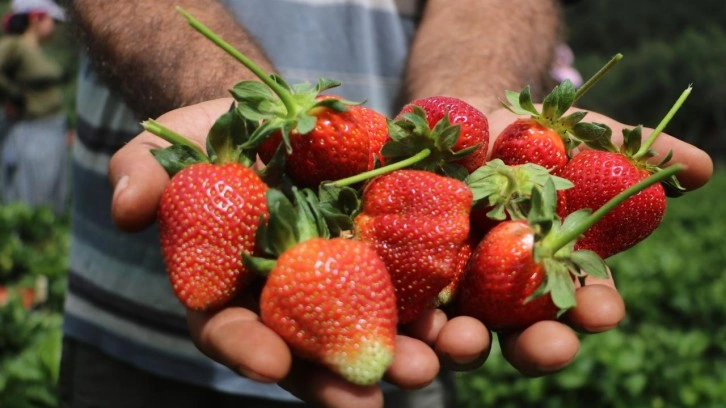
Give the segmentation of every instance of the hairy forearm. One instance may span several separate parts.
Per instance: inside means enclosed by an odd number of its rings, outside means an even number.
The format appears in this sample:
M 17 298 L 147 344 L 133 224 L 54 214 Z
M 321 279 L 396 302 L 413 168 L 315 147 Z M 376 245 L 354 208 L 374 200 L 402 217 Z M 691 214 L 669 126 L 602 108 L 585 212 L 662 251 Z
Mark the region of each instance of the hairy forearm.
M 195 16 L 269 72 L 272 68 L 267 58 L 244 29 L 237 24 L 230 13 L 217 0 L 134 0 L 114 1 L 92 0 L 68 0 L 68 8 L 72 23 L 99 73 L 111 88 L 120 93 L 130 107 L 144 117 L 155 117 L 169 110 L 201 101 L 229 95 L 227 91 L 241 79 L 252 79 L 251 74 L 238 62 L 194 30 L 176 10 L 176 6 L 180 6 Z
M 535 88 L 544 83 L 551 61 L 554 47 L 560 38 L 561 24 L 561 10 L 557 0 L 429 0 L 410 54 L 406 76 L 406 96 L 409 100 L 432 95 L 450 95 L 473 101 L 481 109 L 487 112 L 497 108 L 505 90 L 520 90 L 528 84 Z

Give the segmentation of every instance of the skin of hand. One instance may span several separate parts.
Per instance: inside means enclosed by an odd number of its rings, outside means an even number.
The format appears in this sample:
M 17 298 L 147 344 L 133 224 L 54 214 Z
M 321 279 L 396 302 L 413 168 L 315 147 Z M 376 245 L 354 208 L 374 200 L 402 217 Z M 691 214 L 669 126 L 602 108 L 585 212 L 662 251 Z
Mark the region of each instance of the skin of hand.
M 191 334 L 196 344 L 204 353 L 250 379 L 263 382 L 278 382 L 303 400 L 327 406 L 381 406 L 383 397 L 379 386 L 361 387 L 352 386 L 326 370 L 294 358 L 283 340 L 262 323 L 251 304 L 241 302 L 215 313 L 188 312 L 188 321 Z M 599 280 L 590 277 L 588 283 L 577 291 L 577 307 L 567 313 L 561 321 L 540 322 L 520 332 L 498 335 L 505 358 L 525 376 L 539 376 L 559 371 L 574 359 L 579 349 L 579 340 L 575 332 L 596 333 L 615 328 L 625 316 L 625 306 L 612 279 Z M 416 389 L 431 383 L 441 367 L 456 371 L 476 369 L 485 362 L 491 346 L 491 334 L 478 320 L 464 316 L 449 318 L 441 309 L 427 311 L 416 321 L 402 328 L 397 340 L 397 357 L 384 379 L 404 389 Z M 131 232 L 146 228 L 154 222 L 161 193 L 169 178 L 150 153 L 150 149 L 166 146 L 166 142 L 145 131 L 112 156 L 109 166 L 109 179 L 114 188 L 112 212 L 116 224 L 120 229 Z M 219 99 L 174 110 L 160 117 L 159 121 L 203 146 L 204 137 L 215 120 L 230 107 L 230 99 Z M 712 162 L 707 153 L 664 133 L 657 147 L 674 150 L 674 161 L 682 161 L 689 165 L 682 183 L 689 189 L 698 188 L 707 182 L 712 172 Z M 489 114 L 492 139 L 513 119 L 512 114 L 504 109 Z M 615 132 L 624 125 L 598 114 L 598 121 L 610 124 Z

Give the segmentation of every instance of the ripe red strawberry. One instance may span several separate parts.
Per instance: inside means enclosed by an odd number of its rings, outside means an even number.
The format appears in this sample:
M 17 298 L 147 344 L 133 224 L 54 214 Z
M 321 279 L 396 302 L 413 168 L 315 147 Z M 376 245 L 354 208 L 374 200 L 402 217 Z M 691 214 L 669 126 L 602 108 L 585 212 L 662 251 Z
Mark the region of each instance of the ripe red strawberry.
M 521 93 L 507 92 L 508 103 L 503 106 L 516 114 L 530 116 L 517 119 L 504 129 L 495 139 L 490 159 L 502 159 L 505 164 L 512 165 L 531 163 L 545 167 L 555 175 L 569 161 L 571 150 L 583 140 L 593 144 L 607 131 L 603 126 L 581 122 L 586 112 L 576 112 L 563 116 L 580 95 L 569 80 L 565 80 L 552 91 L 543 101 L 542 112 L 538 111 L 532 101 L 529 86 Z
M 399 309 L 399 321 L 407 324 L 433 303 L 438 293 L 454 279 L 461 264 L 458 260 L 459 253 L 466 244 L 469 233 L 469 213 L 472 201 L 472 191 L 463 183 L 455 179 L 420 170 L 398 170 L 373 179 L 364 188 L 360 213 L 354 219 L 354 233 L 357 239 L 370 243 L 384 262 L 393 280 Z
M 525 220 L 511 220 L 502 222 L 492 228 L 476 248 L 465 272 L 458 299 L 458 312 L 479 319 L 491 330 L 504 331 L 526 327 L 538 321 L 556 319 L 558 308 L 549 295 L 527 301 L 539 290 L 546 277 L 544 266 L 534 260 L 535 231 Z
M 260 307 L 262 321 L 282 337 L 298 356 L 323 364 L 353 384 L 368 385 L 378 382 L 393 360 L 397 320 L 394 290 L 385 266 L 376 253 L 368 244 L 359 241 L 341 238 L 313 238 L 302 242 L 282 253 L 270 273 L 261 294 Z
M 683 167 L 677 166 L 652 175 L 632 188 L 617 195 L 594 213 L 584 210 L 573 213 L 561 223 L 554 214 L 557 198 L 553 181 L 548 181 L 542 191 L 536 186 L 532 193 L 532 204 L 527 220 L 513 220 L 503 221 L 489 231 L 475 249 L 466 268 L 456 303 L 458 313 L 475 317 L 494 331 L 509 331 L 523 329 L 538 321 L 555 319 L 563 312 L 575 306 L 575 279 L 583 278 L 585 274 L 603 278 L 608 276 L 605 262 L 592 251 L 574 249 L 575 239 L 619 204 L 631 197 L 679 171 Z
M 242 262 L 242 254 L 251 253 L 255 247 L 255 234 L 261 221 L 267 218 L 266 190 L 268 185 L 249 167 L 254 163 L 256 152 L 244 147 L 253 129 L 252 125 L 244 121 L 236 110 L 230 110 L 219 118 L 208 134 L 206 152 L 180 135 L 152 120 L 143 123 L 145 129 L 173 144 L 169 148 L 151 151 L 156 159 L 167 171 L 171 179 L 163 191 L 158 210 L 158 219 L 162 253 L 173 289 L 182 304 L 191 309 L 208 310 L 219 308 L 244 289 L 252 276 Z
M 158 218 L 162 252 L 174 291 L 181 302 L 190 309 L 207 310 L 218 308 L 226 303 L 245 288 L 251 277 L 242 262 L 242 253 L 252 253 L 255 243 L 255 233 L 261 218 L 267 214 L 265 195 L 268 186 L 250 169 L 240 163 L 217 164 L 202 163 L 189 166 L 174 175 L 162 194 L 158 214 Z
M 361 106 L 348 106 L 346 110 L 340 111 L 330 107 L 318 106 L 310 109 L 309 114 L 315 118 L 315 127 L 306 133 L 302 133 L 295 127 L 289 133 L 290 150 L 285 156 L 287 172 L 297 186 L 314 187 L 323 181 L 340 179 L 358 174 L 373 169 L 377 163 L 382 161 L 380 150 L 388 139 L 387 118 L 382 114 L 372 109 Z M 264 163 L 269 163 L 283 139 L 282 132 L 274 132 L 259 148 L 260 157 Z M 330 99 L 330 95 L 318 99 Z
M 563 216 L 584 208 L 595 209 L 599 208 L 614 196 L 656 172 L 661 171 L 660 166 L 670 159 L 670 153 L 660 164 L 651 164 L 647 161 L 655 154 L 650 147 L 675 112 L 690 93 L 690 86 L 682 95 L 662 122 L 643 145 L 641 141 L 641 127 L 623 133 L 623 144 L 619 149 L 611 143 L 602 145 L 608 150 L 588 150 L 577 155 L 563 169 L 561 175 L 574 183 L 574 187 L 563 192 L 567 205 L 566 210 L 559 213 Z M 632 197 L 614 209 L 584 233 L 582 237 L 577 241 L 576 248 L 592 250 L 604 259 L 630 248 L 647 237 L 659 226 L 666 211 L 666 188 L 673 193 L 678 193 L 682 188 L 675 177 L 671 177 L 662 184 L 657 184 Z
M 460 129 L 458 138 L 450 149 L 455 152 L 467 149 L 474 149 L 467 155 L 456 162 L 466 168 L 469 174 L 486 162 L 489 142 L 489 126 L 487 117 L 479 110 L 461 99 L 447 96 L 434 96 L 415 100 L 404 106 L 398 115 L 396 119 L 403 119 L 406 114 L 416 113 L 415 106 L 422 109 L 430 129 L 434 129 L 439 122 L 446 117 L 451 125 L 458 125 Z

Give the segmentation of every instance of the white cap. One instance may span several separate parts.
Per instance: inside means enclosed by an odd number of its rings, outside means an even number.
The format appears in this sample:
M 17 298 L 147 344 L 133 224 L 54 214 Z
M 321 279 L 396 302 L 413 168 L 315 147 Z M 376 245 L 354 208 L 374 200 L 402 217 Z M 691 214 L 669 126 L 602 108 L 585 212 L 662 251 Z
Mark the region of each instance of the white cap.
M 13 0 L 11 4 L 11 9 L 13 13 L 20 13 L 41 12 L 45 13 L 54 19 L 60 21 L 65 21 L 65 11 L 57 4 L 51 0 Z

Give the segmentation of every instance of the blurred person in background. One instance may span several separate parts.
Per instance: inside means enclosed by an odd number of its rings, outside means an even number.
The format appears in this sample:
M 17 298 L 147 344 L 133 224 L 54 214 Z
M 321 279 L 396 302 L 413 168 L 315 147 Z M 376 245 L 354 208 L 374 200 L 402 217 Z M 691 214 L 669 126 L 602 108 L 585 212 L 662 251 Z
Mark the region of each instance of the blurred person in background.
M 64 213 L 67 205 L 68 130 L 67 119 L 64 109 L 62 87 L 67 78 L 61 65 L 46 54 L 42 46 L 55 32 L 56 22 L 65 20 L 64 11 L 52 0 L 14 0 L 8 13 L 3 17 L 3 27 L 5 34 L 0 41 L 0 100 L 4 105 L 7 132 L 3 138 L 0 168 L 1 173 L 2 199 L 5 203 L 19 201 L 35 207 L 49 205 L 57 215 Z

